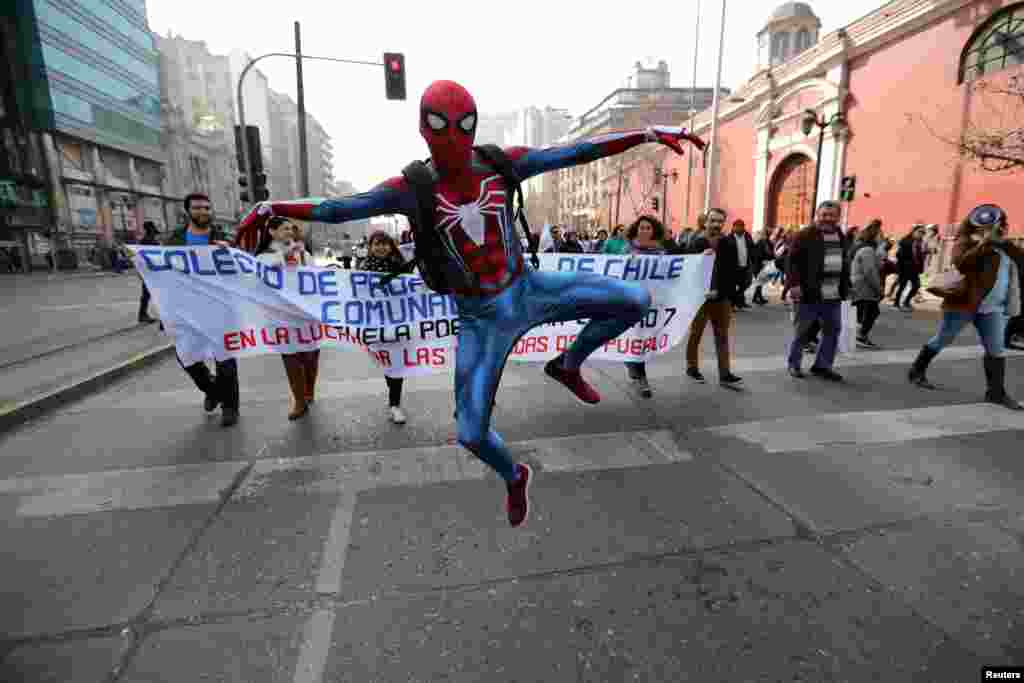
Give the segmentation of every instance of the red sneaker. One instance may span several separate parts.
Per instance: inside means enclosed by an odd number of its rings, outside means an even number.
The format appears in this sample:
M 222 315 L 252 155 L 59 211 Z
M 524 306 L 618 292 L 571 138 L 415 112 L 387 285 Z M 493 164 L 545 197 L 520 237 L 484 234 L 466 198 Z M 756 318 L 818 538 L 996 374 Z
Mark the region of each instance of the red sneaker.
M 529 507 L 528 490 L 532 476 L 532 472 L 528 465 L 517 464 L 518 479 L 514 482 L 506 482 L 508 492 L 506 506 L 509 522 L 512 527 L 518 527 L 527 519 Z
M 548 376 L 567 387 L 579 400 L 587 404 L 596 404 L 600 402 L 601 398 L 598 392 L 582 378 L 580 370 L 565 370 L 561 364 L 561 355 L 546 363 L 544 370 Z

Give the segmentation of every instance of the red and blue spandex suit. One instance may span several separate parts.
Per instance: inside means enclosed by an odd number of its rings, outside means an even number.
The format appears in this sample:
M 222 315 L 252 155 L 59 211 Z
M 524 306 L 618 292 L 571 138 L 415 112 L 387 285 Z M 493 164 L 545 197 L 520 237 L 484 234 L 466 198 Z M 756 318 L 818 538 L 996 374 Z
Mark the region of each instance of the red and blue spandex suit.
M 637 323 L 650 307 L 650 295 L 642 285 L 591 273 L 537 271 L 525 267 L 522 247 L 511 216 L 512 199 L 500 176 L 477 156 L 472 149 L 478 114 L 473 98 L 462 86 L 450 81 L 438 81 L 429 86 L 421 99 L 420 130 L 432 154 L 428 165 L 437 176 L 435 226 L 442 234 L 447 253 L 444 265 L 448 281 L 453 286 L 460 319 L 454 383 L 458 441 L 510 482 L 515 477 L 516 467 L 501 436 L 490 427 L 494 398 L 507 357 L 517 340 L 531 328 L 547 322 L 590 319 L 570 348 L 548 366 L 548 373 L 588 403 L 596 403 L 600 397 L 582 378 L 578 369 L 590 354 Z M 309 199 L 265 203 L 255 208 L 243 221 L 239 233 L 251 231 L 269 214 L 332 224 L 387 214 L 417 215 L 415 192 L 401 176 L 386 181 L 367 192 L 337 199 Z M 682 154 L 681 139 L 703 148 L 703 143 L 677 127 L 660 127 L 614 132 L 568 145 L 542 149 L 515 147 L 504 150 L 522 179 L 618 154 L 647 141 L 663 144 Z

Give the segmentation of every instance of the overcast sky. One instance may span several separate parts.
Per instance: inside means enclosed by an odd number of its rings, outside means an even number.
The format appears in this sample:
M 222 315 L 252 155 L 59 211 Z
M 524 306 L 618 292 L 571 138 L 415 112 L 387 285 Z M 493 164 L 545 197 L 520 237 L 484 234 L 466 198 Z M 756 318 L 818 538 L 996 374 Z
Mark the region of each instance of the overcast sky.
M 574 115 L 582 114 L 623 83 L 635 62 L 648 57 L 667 60 L 674 88 L 692 85 L 697 2 L 616 3 L 603 12 L 596 3 L 558 0 L 517 0 L 513 2 L 466 2 L 455 0 L 421 2 L 301 0 L 266 3 L 236 0 L 147 0 L 150 28 L 164 36 L 170 30 L 192 40 L 204 40 L 216 55 L 237 48 L 256 54 L 294 51 L 293 21 L 301 21 L 303 50 L 305 54 L 379 62 L 384 51 L 405 52 L 409 99 L 404 102 L 385 101 L 382 67 L 306 61 L 304 67 L 306 107 L 333 139 L 337 178 L 351 180 L 361 191 L 398 172 L 408 161 L 429 155 L 418 133 L 418 99 L 432 80 L 449 79 L 460 82 L 472 92 L 481 112 L 500 112 L 530 105 L 566 108 Z M 722 86 L 735 88 L 752 75 L 756 62 L 755 36 L 778 4 L 731 0 L 727 6 Z M 722 0 L 701 0 L 699 51 L 697 59 L 698 88 L 714 85 Z M 819 0 L 810 4 L 822 22 L 823 35 L 879 8 L 879 0 Z M 272 56 L 259 64 L 272 89 L 295 96 L 295 60 Z

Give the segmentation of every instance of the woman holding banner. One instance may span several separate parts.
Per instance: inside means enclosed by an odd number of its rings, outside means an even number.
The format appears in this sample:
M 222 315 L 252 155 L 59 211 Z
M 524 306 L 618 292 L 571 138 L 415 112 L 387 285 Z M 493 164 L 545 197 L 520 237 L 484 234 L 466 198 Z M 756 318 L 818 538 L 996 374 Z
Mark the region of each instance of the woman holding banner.
M 295 267 L 311 264 L 312 256 L 304 248 L 304 231 L 300 225 L 282 217 L 272 217 L 268 222 L 254 255 L 263 263 L 288 267 Z M 281 354 L 292 395 L 292 403 L 288 415 L 288 420 L 296 420 L 308 413 L 308 405 L 315 400 L 315 386 L 318 373 L 320 350 L 304 351 L 288 354 Z
M 663 224 L 657 219 L 649 215 L 641 215 L 630 226 L 626 232 L 626 237 L 629 254 L 638 255 L 665 255 L 667 251 L 664 245 L 665 230 Z M 645 362 L 626 362 L 627 373 L 637 392 L 643 398 L 652 398 L 652 392 L 647 379 Z
M 404 262 L 399 247 L 388 233 L 382 230 L 372 233 L 368 241 L 368 255 L 363 264 L 362 269 L 368 271 L 390 273 L 400 273 Z M 393 423 L 400 425 L 405 423 L 407 418 L 400 405 L 403 385 L 403 378 L 385 376 L 388 392 L 390 417 Z

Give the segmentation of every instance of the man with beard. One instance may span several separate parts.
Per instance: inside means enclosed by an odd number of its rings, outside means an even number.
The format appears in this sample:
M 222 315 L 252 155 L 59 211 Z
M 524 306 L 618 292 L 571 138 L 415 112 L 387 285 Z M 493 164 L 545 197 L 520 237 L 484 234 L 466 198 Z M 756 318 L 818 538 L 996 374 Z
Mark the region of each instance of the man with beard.
M 205 395 L 204 407 L 207 412 L 212 412 L 218 405 L 222 405 L 222 426 L 228 427 L 238 422 L 240 400 L 237 367 L 237 360 L 232 358 L 216 362 L 216 377 L 212 376 L 206 364 L 201 362 L 185 367 L 179 356 L 178 361 L 196 385 Z M 175 231 L 165 242 L 165 246 L 202 246 L 211 245 L 223 247 L 230 246 L 219 229 L 211 226 L 210 212 L 211 208 L 210 200 L 205 194 L 194 193 L 187 196 L 184 201 L 184 208 L 189 217 L 189 224 Z
M 791 298 L 796 306 L 795 335 L 789 350 L 788 371 L 795 378 L 804 378 L 800 363 L 804 347 L 815 323 L 821 322 L 822 336 L 815 362 L 811 369 L 813 375 L 835 382 L 842 381 L 842 376 L 832 370 L 842 324 L 842 303 L 848 296 L 850 283 L 847 238 L 839 228 L 840 204 L 829 199 L 818 206 L 815 223 L 800 231 L 795 237 L 790 249 L 787 277 L 787 283 Z

